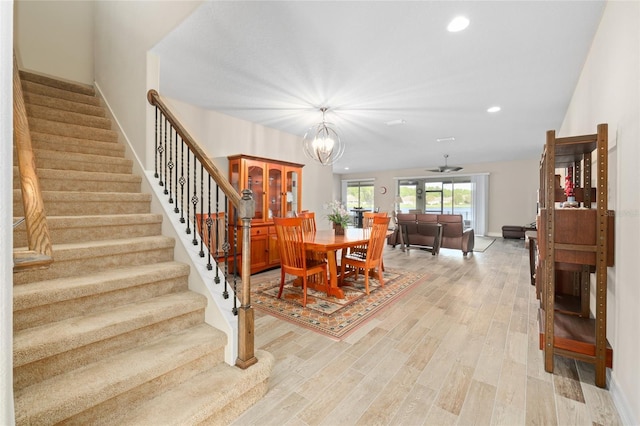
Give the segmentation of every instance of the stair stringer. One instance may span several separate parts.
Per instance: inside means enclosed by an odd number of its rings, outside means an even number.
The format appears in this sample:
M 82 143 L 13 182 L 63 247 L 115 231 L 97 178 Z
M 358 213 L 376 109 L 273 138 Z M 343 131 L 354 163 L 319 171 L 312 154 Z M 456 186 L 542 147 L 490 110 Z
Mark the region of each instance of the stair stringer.
M 235 365 L 238 354 L 238 317 L 232 313 L 233 302 L 232 297 L 236 297 L 230 284 L 226 285 L 230 296 L 226 300 L 222 294 L 224 287 L 224 273 L 219 270 L 220 284 L 214 284 L 215 270 L 210 271 L 206 270 L 206 260 L 199 256 L 199 246 L 194 246 L 191 241 L 192 237 L 184 232 L 185 224 L 180 223 L 179 219 L 172 209 L 173 205 L 168 204 L 164 192 L 164 187 L 160 187 L 155 181 L 154 172 L 146 169 L 140 160 L 98 83 L 94 82 L 96 94 L 101 100 L 109 117 L 115 125 L 113 129 L 118 133 L 125 148 L 125 158 L 131 159 L 133 163 L 133 173 L 143 177 L 141 184 L 141 192 L 151 194 L 150 213 L 163 214 L 162 229 L 162 235 L 175 239 L 174 256 L 175 260 L 189 265 L 191 269 L 188 280 L 189 289 L 206 297 L 208 302 L 205 311 L 205 322 L 227 334 L 227 343 L 225 347 L 225 362 L 230 365 Z M 154 144 L 153 135 L 147 134 L 147 144 Z

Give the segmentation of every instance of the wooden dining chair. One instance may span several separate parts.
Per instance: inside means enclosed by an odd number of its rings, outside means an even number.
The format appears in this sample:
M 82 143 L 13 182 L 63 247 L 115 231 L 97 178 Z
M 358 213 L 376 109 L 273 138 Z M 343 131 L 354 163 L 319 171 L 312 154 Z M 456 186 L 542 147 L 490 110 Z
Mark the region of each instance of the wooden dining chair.
M 298 215 L 298 217 L 303 218 L 302 226 L 304 232 L 316 232 L 316 227 L 315 212 L 311 212 L 307 210 L 304 211 L 301 211 Z
M 341 262 L 341 280 L 345 275 L 347 265 L 354 269 L 355 276 L 356 280 L 361 269 L 365 277 L 365 289 L 367 296 L 369 293 L 369 278 L 371 273 L 377 269 L 378 280 L 381 286 L 384 286 L 382 258 L 383 251 L 386 240 L 388 226 L 390 218 L 385 216 L 377 216 L 373 218 L 373 224 L 370 231 L 369 241 L 366 248 L 366 253 L 358 252 L 351 252 L 343 251 Z
M 363 217 L 363 228 L 368 229 L 372 227 L 373 223 L 373 217 L 387 217 L 387 212 L 364 212 Z M 366 257 L 367 245 L 363 245 L 361 246 L 356 246 L 350 249 L 351 252 L 361 252 L 360 256 L 363 258 Z M 384 265 L 382 265 L 382 269 L 384 272 Z
M 277 297 L 280 298 L 282 294 L 285 282 L 285 275 L 288 274 L 301 277 L 303 289 L 303 299 L 302 306 L 305 307 L 307 299 L 307 283 L 309 278 L 318 275 L 328 286 L 328 280 L 327 263 L 324 261 L 316 261 L 312 259 L 308 259 L 304 244 L 303 218 L 298 217 L 296 218 L 274 218 L 274 223 L 276 231 L 281 263 L 281 280 L 279 292 Z

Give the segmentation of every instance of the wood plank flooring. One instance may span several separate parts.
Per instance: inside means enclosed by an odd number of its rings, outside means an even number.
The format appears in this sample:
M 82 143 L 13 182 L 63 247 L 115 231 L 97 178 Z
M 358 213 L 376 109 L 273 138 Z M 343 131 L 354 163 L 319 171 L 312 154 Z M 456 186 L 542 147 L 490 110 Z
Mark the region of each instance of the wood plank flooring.
M 555 374 L 545 373 L 542 352 L 538 349 L 537 300 L 529 276 L 528 253 L 522 240 L 498 240 L 484 252 L 463 257 L 460 251 L 442 249 L 438 257 L 416 248 L 406 252 L 386 246 L 384 258 L 386 267 L 428 272 L 431 278 L 342 341 L 336 341 L 262 313 L 256 310 L 256 346 L 274 353 L 276 363 L 266 396 L 235 421 L 235 425 L 620 425 L 621 421 L 608 391 L 595 387 L 593 365 L 557 357 Z M 278 276 L 278 269 L 252 276 L 252 284 Z

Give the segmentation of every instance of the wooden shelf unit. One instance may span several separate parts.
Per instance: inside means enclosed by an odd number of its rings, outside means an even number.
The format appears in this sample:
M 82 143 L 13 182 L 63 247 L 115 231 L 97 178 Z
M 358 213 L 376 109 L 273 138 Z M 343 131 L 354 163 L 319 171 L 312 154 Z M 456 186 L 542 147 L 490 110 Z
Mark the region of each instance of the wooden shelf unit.
M 607 299 L 607 267 L 613 265 L 613 212 L 607 208 L 608 190 L 608 124 L 598 124 L 597 134 L 561 138 L 557 138 L 554 131 L 547 131 L 547 137 L 540 164 L 540 179 L 538 229 L 539 258 L 536 283 L 541 301 L 540 316 L 540 346 L 544 353 L 545 370 L 551 373 L 554 369 L 554 354 L 570 357 L 595 364 L 595 385 L 606 388 L 606 367 L 612 367 L 612 350 L 606 338 Z M 556 168 L 574 167 L 575 200 L 582 204 L 580 208 L 558 208 L 555 204 L 566 199 L 561 189 L 557 187 Z M 574 294 L 558 294 L 563 274 L 568 272 L 573 275 L 578 292 Z M 595 274 L 595 317 L 589 319 L 590 279 L 591 273 Z M 596 187 L 592 189 L 592 156 L 595 152 Z

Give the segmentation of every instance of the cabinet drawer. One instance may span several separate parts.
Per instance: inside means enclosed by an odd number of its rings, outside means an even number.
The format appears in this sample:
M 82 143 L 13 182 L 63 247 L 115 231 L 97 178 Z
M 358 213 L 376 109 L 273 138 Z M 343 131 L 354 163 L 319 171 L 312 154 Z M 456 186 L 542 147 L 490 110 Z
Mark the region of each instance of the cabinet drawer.
M 261 227 L 252 227 L 251 230 L 251 236 L 258 236 L 267 235 L 269 231 L 268 227 L 263 226 Z

